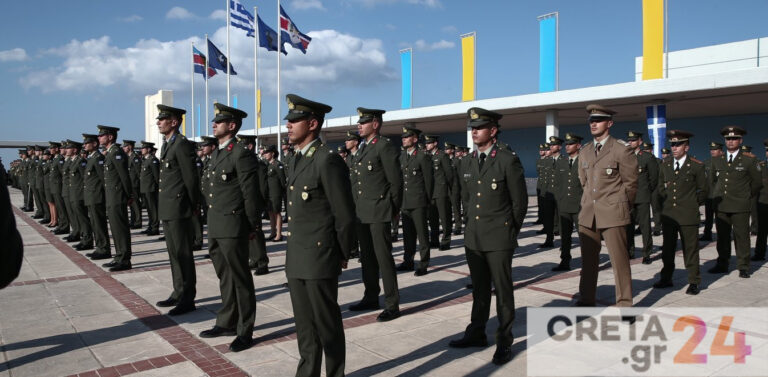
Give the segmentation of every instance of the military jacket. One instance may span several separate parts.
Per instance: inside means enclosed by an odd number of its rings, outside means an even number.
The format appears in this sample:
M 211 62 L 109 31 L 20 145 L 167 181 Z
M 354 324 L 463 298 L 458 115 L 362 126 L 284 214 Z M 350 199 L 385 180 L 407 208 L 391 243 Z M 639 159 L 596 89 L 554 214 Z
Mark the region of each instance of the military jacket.
M 84 173 L 87 165 L 87 161 L 78 155 L 73 157 L 69 162 L 67 171 L 69 190 L 69 201 L 77 201 L 84 200 Z
M 573 160 L 573 164 L 569 166 L 569 156 L 562 156 L 557 160 L 555 168 L 555 195 L 559 212 L 564 213 L 577 214 L 580 209 L 580 204 L 583 191 L 578 173 L 580 159 L 577 155 Z
M 727 161 L 727 154 L 712 159 L 712 174 L 710 178 L 715 191 L 713 195 L 715 210 L 727 213 L 733 213 L 750 212 L 751 208 L 752 198 L 758 195 L 762 185 L 761 168 L 754 157 L 746 155 L 740 151 L 729 165 Z
M 69 168 L 72 160 L 68 157 L 62 159 L 60 174 L 61 172 L 61 194 L 64 199 L 68 199 L 70 190 L 70 181 Z
M 582 147 L 579 156 L 579 178 L 582 184 L 583 192 L 578 222 L 582 226 L 591 227 L 594 223 L 597 229 L 602 229 L 630 224 L 630 210 L 634 203 L 637 190 L 637 179 L 638 174 L 637 159 L 632 150 L 626 142 L 609 136 L 605 141 L 600 154 L 596 155 L 594 142 L 590 142 Z
M 258 172 L 259 168 L 256 156 L 243 144 L 238 142 L 233 138 L 222 148 L 218 148 L 213 152 L 209 170 L 211 185 L 206 200 L 208 204 L 208 238 L 233 238 L 246 237 L 261 224 L 261 215 L 265 207 L 265 199 L 260 188 Z
M 35 175 L 35 185 L 36 189 L 44 191 L 46 188 L 45 180 L 45 176 L 47 168 L 47 163 L 48 162 L 41 158 L 36 160 Z
M 766 169 L 766 165 L 767 165 L 766 161 L 760 161 L 759 163 L 761 174 L 761 180 L 762 186 L 758 198 L 758 202 L 764 204 L 768 204 L 768 169 Z
M 465 172 L 467 176 L 467 189 L 469 200 L 467 211 L 467 219 L 465 241 L 467 248 L 480 251 L 492 251 L 513 250 L 517 245 L 517 236 L 522 226 L 528 206 L 527 192 L 522 164 L 515 153 L 495 146 L 490 149 L 481 170 L 479 163 L 478 152 L 473 152 L 473 158 L 469 159 Z
M 467 203 L 469 198 L 467 190 L 467 186 L 468 180 L 470 175 L 468 171 L 468 167 L 471 159 L 471 155 L 466 155 L 468 156 L 464 156 L 457 161 L 457 168 L 458 182 L 460 186 L 460 196 L 462 203 Z
M 660 185 L 659 193 L 663 199 L 662 215 L 672 219 L 680 225 L 698 225 L 700 220 L 699 206 L 704 203 L 708 195 L 708 186 L 704 164 L 688 156 L 679 170 L 675 172 L 675 159 L 671 157 L 666 158 L 661 164 L 658 181 Z
M 290 217 L 286 258 L 286 274 L 287 278 L 310 279 L 324 279 L 337 277 L 341 272 L 341 262 L 348 259 L 352 250 L 357 245 L 356 232 L 356 217 L 347 167 L 342 157 L 316 139 L 311 142 L 306 154 L 292 161 L 291 173 L 287 178 L 288 190 L 287 194 L 288 204 L 287 213 Z
M 709 159 L 703 162 L 704 167 L 705 169 L 705 173 L 707 177 L 708 192 L 708 196 L 707 199 L 712 199 L 714 195 L 715 190 L 713 184 L 714 180 L 711 179 L 713 174 L 712 169 L 712 158 Z
M 94 151 L 88 156 L 86 165 L 84 169 L 84 200 L 86 205 L 91 205 L 104 203 L 105 199 L 104 166 L 105 156 L 97 151 Z
M 173 220 L 191 217 L 198 204 L 200 195 L 200 181 L 195 162 L 197 158 L 194 144 L 181 134 L 175 134 L 164 147 L 160 156 L 158 215 L 160 220 Z
M 57 194 L 62 194 L 63 172 L 65 160 L 61 154 L 58 154 L 49 161 L 49 178 L 48 182 L 50 192 Z
M 210 177 L 210 171 L 209 171 L 211 159 L 210 156 L 205 156 L 201 159 L 203 166 L 203 171 L 200 179 L 201 181 L 200 188 L 201 186 L 201 192 L 203 196 L 203 200 L 208 195 L 211 184 Z
M 104 166 L 104 178 L 106 205 L 125 205 L 132 194 L 132 188 L 128 173 L 128 159 L 124 151 L 119 147 L 113 144 L 107 151 L 105 155 Z
M 453 183 L 454 178 L 453 174 L 453 170 L 450 159 L 442 150 L 435 150 L 431 157 L 433 168 L 434 186 L 432 194 L 432 199 L 447 197 L 450 195 L 451 186 Z
M 543 196 L 547 195 L 550 185 L 550 180 L 552 177 L 551 170 L 553 170 L 552 160 L 549 156 L 545 158 L 542 158 L 537 161 L 537 167 L 539 167 L 537 187 L 539 187 L 541 195 Z
M 388 138 L 376 135 L 358 151 L 354 161 L 356 165 L 354 169 L 356 174 L 357 185 L 355 189 L 357 197 L 357 215 L 362 223 L 373 223 L 390 222 L 394 214 L 398 212 L 402 199 L 403 186 L 402 181 L 402 175 L 398 149 L 394 146 Z
M 552 199 L 556 199 L 559 189 L 556 185 L 556 178 L 558 171 L 557 164 L 563 159 L 563 155 L 557 155 L 556 159 L 554 155 L 550 157 L 545 160 L 546 167 L 545 172 L 548 175 L 546 184 L 545 193 Z
M 416 148 L 411 156 L 407 151 L 401 152 L 400 162 L 403 175 L 403 183 L 404 187 L 402 209 L 411 209 L 427 207 L 431 203 L 433 188 L 433 167 L 431 159 L 424 152 Z
M 638 186 L 636 198 L 634 203 L 650 203 L 652 194 L 656 189 L 659 179 L 659 166 L 657 159 L 652 154 L 641 151 L 636 154 L 638 165 Z
M 38 158 L 36 157 L 32 157 L 28 163 L 28 183 L 32 189 L 37 189 L 37 174 Z
M 160 162 L 153 153 L 143 158 L 141 167 L 140 178 L 140 193 L 146 193 L 157 192 L 159 188 Z
M 130 156 L 128 156 L 130 162 L 128 166 L 129 172 L 129 176 L 131 184 L 133 190 L 139 192 L 140 188 L 140 179 L 142 163 L 142 157 L 135 152 Z
M 285 192 L 286 179 L 285 170 L 283 164 L 276 160 L 272 163 L 266 163 L 267 169 L 267 174 L 268 196 L 273 200 L 281 200 Z

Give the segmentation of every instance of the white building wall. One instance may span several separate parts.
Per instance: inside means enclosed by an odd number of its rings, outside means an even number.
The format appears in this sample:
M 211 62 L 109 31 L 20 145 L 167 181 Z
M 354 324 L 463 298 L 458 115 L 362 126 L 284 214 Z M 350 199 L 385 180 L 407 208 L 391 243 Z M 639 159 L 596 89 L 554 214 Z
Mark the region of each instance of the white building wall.
M 173 91 L 169 90 L 160 90 L 155 94 L 145 96 L 145 133 L 144 140 L 150 142 L 154 142 L 159 154 L 162 143 L 162 135 L 160 135 L 157 127 L 156 118 L 158 114 L 157 105 L 161 104 L 169 106 L 173 106 Z

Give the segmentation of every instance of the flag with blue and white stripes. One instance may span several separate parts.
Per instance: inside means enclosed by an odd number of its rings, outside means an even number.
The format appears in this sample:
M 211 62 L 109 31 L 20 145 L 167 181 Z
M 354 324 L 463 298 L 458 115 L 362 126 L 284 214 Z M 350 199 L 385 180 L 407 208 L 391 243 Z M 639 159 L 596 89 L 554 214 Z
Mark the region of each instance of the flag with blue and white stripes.
M 652 105 L 646 107 L 648 129 L 648 133 L 650 140 L 654 145 L 654 154 L 657 158 L 661 158 L 661 151 L 666 142 L 666 105 Z
M 246 31 L 248 37 L 255 37 L 254 18 L 252 14 L 248 12 L 246 8 L 236 0 L 230 0 L 230 24 L 235 27 Z

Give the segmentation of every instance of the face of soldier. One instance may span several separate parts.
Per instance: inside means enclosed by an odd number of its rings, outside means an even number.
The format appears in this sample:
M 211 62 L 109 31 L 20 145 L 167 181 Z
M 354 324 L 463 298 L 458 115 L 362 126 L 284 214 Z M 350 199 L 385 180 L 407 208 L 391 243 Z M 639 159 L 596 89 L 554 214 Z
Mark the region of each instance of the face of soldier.
M 434 151 L 437 147 L 437 142 L 429 142 L 425 144 L 426 150 L 430 152 Z
M 550 146 L 550 155 L 556 155 L 560 154 L 561 148 L 561 146 L 559 145 L 554 144 Z
M 689 149 L 689 146 L 687 142 L 682 142 L 678 143 L 670 143 L 672 155 L 675 159 L 679 159 L 686 155 Z
M 729 137 L 725 139 L 726 149 L 730 152 L 734 152 L 738 150 L 742 143 L 742 138 L 740 137 Z
M 353 151 L 357 149 L 358 143 L 356 140 L 346 140 L 345 143 L 345 148 L 350 151 Z
M 49 149 L 52 156 L 54 156 L 58 154 L 59 154 L 59 148 L 53 147 L 52 147 Z
M 576 143 L 572 144 L 566 144 L 565 149 L 566 147 L 566 152 L 569 156 L 573 156 L 573 155 L 578 153 L 581 146 L 581 144 L 579 143 Z
M 358 123 L 358 133 L 362 138 L 367 139 L 376 132 L 379 127 L 379 122 L 375 118 L 371 121 L 366 123 Z
M 710 150 L 710 153 L 711 157 L 718 157 L 723 155 L 724 154 L 722 150 L 723 149 L 713 149 L 715 150 Z
M 219 139 L 227 137 L 229 135 L 233 135 L 236 129 L 237 129 L 237 125 L 233 122 L 229 120 L 223 120 L 218 122 L 213 122 L 213 133 L 215 138 Z
M 404 148 L 409 149 L 415 146 L 417 142 L 417 136 L 413 135 L 405 137 L 402 138 L 402 144 Z
M 609 119 L 601 118 L 590 118 L 590 131 L 592 135 L 595 139 L 602 140 L 608 133 L 609 128 L 613 125 L 613 121 Z
M 131 154 L 133 152 L 133 148 L 129 145 L 124 145 L 122 148 L 125 154 Z
M 202 150 L 204 155 L 207 156 L 211 154 L 213 149 L 213 146 L 209 145 L 205 145 Z
M 111 141 L 115 139 L 114 138 L 113 136 L 109 134 L 101 134 L 99 135 L 98 136 L 98 141 L 101 146 L 111 145 Z
M 473 143 L 477 145 L 477 147 L 484 150 L 488 148 L 496 136 L 497 128 L 489 124 L 481 127 L 476 128 L 472 128 L 471 135 L 472 135 Z
M 642 139 L 639 139 L 638 137 L 638 139 L 630 141 L 628 141 L 628 143 L 633 150 L 636 150 L 642 146 Z
M 318 126 L 317 120 L 312 118 L 299 119 L 301 120 L 289 121 L 286 124 L 289 139 L 292 144 L 297 145 L 298 149 L 302 148 L 308 143 L 314 139 L 313 134 Z

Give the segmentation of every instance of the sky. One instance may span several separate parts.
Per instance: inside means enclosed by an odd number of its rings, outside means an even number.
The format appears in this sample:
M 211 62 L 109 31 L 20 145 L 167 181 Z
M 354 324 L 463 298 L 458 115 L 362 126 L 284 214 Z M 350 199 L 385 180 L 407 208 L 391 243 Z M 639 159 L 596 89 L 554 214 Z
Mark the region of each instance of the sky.
M 634 57 L 642 55 L 642 0 L 548 0 L 526 1 L 390 0 L 282 0 L 282 6 L 300 30 L 312 38 L 306 55 L 287 45 L 288 55 L 281 58 L 281 112 L 285 114 L 284 95 L 291 92 L 333 106 L 329 118 L 356 114 L 356 107 L 395 109 L 400 107 L 400 49 L 413 47 L 414 108 L 461 101 L 461 67 L 460 34 L 476 31 L 477 99 L 534 93 L 538 91 L 539 30 L 536 16 L 559 11 L 560 90 L 634 81 Z M 144 136 L 144 97 L 161 89 L 174 91 L 174 105 L 191 111 L 191 43 L 205 53 L 205 33 L 226 54 L 226 1 L 135 0 L 131 1 L 82 0 L 6 2 L 0 15 L 0 101 L 2 140 L 47 140 L 79 139 L 81 133 L 94 132 L 98 123 L 121 127 L 119 138 L 141 140 Z M 768 36 L 768 0 L 668 0 L 668 38 L 670 51 Z M 233 27 L 230 31 L 230 60 L 239 75 L 231 77 L 231 93 L 238 96 L 239 107 L 251 114 L 243 126 L 252 125 L 254 110 L 254 40 Z M 262 89 L 262 116 L 265 127 L 277 123 L 277 53 L 258 49 L 259 85 Z M 250 11 L 256 6 L 266 24 L 276 29 L 277 1 L 240 0 Z M 210 101 L 226 102 L 226 76 L 221 74 L 209 79 Z M 202 75 L 195 75 L 195 107 L 204 103 Z M 0 156 L 6 163 L 16 158 L 15 150 L 0 150 Z

